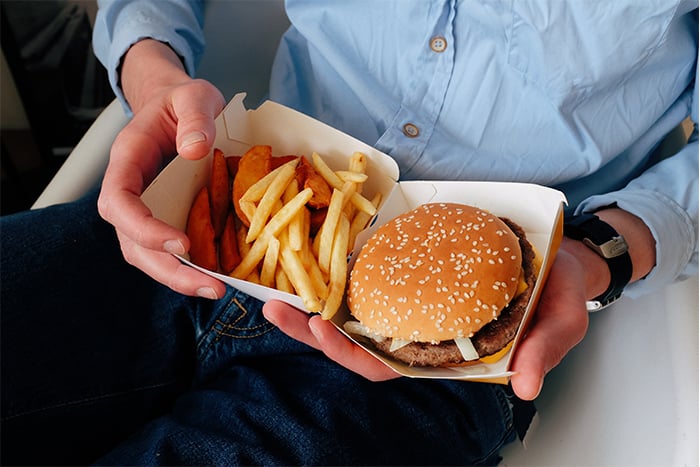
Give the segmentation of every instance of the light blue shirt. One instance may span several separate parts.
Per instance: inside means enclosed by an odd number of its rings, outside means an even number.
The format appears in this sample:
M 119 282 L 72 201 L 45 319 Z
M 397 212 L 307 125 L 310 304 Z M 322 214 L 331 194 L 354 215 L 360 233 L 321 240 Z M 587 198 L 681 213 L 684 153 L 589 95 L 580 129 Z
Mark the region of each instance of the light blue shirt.
M 665 135 L 688 116 L 698 122 L 697 53 L 697 1 L 663 0 L 569 1 L 345 0 L 339 1 L 287 0 L 287 13 L 292 25 L 280 44 L 270 83 L 270 98 L 317 118 L 380 149 L 396 159 L 404 179 L 500 180 L 537 183 L 561 189 L 577 213 L 614 204 L 643 218 L 656 239 L 657 265 L 649 276 L 627 288 L 625 294 L 636 296 L 698 272 L 698 132 L 678 154 L 650 167 L 650 155 Z M 193 76 L 204 47 L 202 3 L 181 1 L 101 1 L 94 35 L 95 52 L 107 68 L 118 96 L 124 100 L 116 84 L 119 61 L 130 45 L 145 36 L 169 43 Z

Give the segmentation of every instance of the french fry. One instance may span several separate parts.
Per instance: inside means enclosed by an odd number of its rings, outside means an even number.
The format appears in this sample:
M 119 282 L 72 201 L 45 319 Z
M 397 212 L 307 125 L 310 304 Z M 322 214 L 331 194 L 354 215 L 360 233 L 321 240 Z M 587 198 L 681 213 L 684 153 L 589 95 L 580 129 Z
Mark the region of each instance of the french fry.
M 276 202 L 279 201 L 287 186 L 294 176 L 295 172 L 294 166 L 291 163 L 281 166 L 280 171 L 267 188 L 257 207 L 253 216 L 250 220 L 250 224 L 248 234 L 245 240 L 249 243 L 255 240 L 260 234 L 265 226 L 266 222 L 272 213 L 272 210 Z
M 272 147 L 265 145 L 257 145 L 250 148 L 239 160 L 237 173 L 233 180 L 232 197 L 234 208 L 239 218 L 246 226 L 249 225 L 249 221 L 239 205 L 239 200 L 248 189 L 271 171 Z
M 224 273 L 229 274 L 241 262 L 241 257 L 238 246 L 236 222 L 236 217 L 234 211 L 229 211 L 227 217 L 224 229 L 219 240 L 219 264 Z
M 305 269 L 308 273 L 314 289 L 317 295 L 321 300 L 325 300 L 328 295 L 327 278 L 321 270 L 316 259 L 311 250 L 310 239 L 309 239 L 304 247 L 300 252 L 300 256 Z
M 282 200 L 283 204 L 285 204 L 290 201 L 293 197 L 297 195 L 299 191 L 299 185 L 297 179 L 293 178 L 287 186 L 282 196 Z
M 323 319 L 328 320 L 333 317 L 341 305 L 347 281 L 347 251 L 348 247 L 350 223 L 346 216 L 342 214 L 333 240 L 333 244 L 330 267 L 330 279 L 328 296 L 324 304 L 321 314 Z
M 277 199 L 279 200 L 276 200 L 272 207 L 271 214 L 272 215 L 274 216 L 283 206 L 284 205 L 282 201 L 283 200 Z
M 195 264 L 206 269 L 213 271 L 217 270 L 218 264 L 214 230 L 211 219 L 211 214 L 209 200 L 208 188 L 204 186 L 200 190 L 196 196 L 189 213 L 186 228 L 186 233 L 190 241 L 190 248 L 189 252 L 190 260 Z
M 276 271 L 275 278 L 275 288 L 281 291 L 293 294 L 295 293 L 294 289 L 292 285 L 282 267 L 278 267 Z
M 304 242 L 304 238 L 308 238 L 308 231 L 305 230 L 305 220 L 308 215 L 308 209 L 305 207 L 293 218 L 289 225 L 289 233 L 290 245 L 294 251 L 299 251 L 303 248 Z M 296 179 L 292 179 L 289 184 L 283 195 L 283 202 L 286 203 L 298 194 L 298 183 Z
M 236 232 L 236 236 L 239 253 L 243 259 L 249 252 L 251 247 L 245 240 L 247 235 L 247 228 L 242 224 L 237 227 Z
M 239 200 L 239 206 L 241 213 L 245 216 L 247 225 L 250 225 L 250 222 L 255 214 L 256 208 L 255 204 L 251 201 L 247 201 Z
M 342 187 L 343 182 L 327 164 L 319 154 L 313 151 L 312 156 L 312 163 L 317 172 L 326 180 L 331 187 L 338 189 Z
M 249 282 L 261 285 L 260 275 L 258 271 L 257 270 L 253 270 L 246 278 L 245 280 Z
M 358 211 L 353 218 L 350 226 L 349 241 L 348 250 L 352 249 L 356 240 L 357 235 L 363 230 L 367 227 L 369 221 L 371 220 L 372 216 L 362 211 Z M 377 209 L 381 201 L 381 194 L 377 193 L 371 202 Z
M 247 254 L 243 256 L 241 262 L 237 267 L 230 275 L 237 278 L 246 278 L 256 267 L 265 254 L 270 238 L 277 236 L 283 228 L 287 226 L 296 213 L 301 210 L 311 197 L 312 193 L 311 189 L 304 189 L 288 203 L 281 208 L 269 221 L 261 233 L 251 246 Z
M 313 246 L 318 258 L 318 264 L 322 271 L 328 273 L 329 271 L 333 239 L 343 207 L 344 193 L 338 189 L 334 189 L 328 209 L 325 221 L 322 226 L 315 239 Z
M 231 200 L 229 177 L 229 172 L 223 151 L 214 148 L 212 160 L 212 168 L 209 183 L 209 192 L 212 222 L 214 229 L 216 238 L 219 238 L 223 231 L 225 226 Z
M 280 243 L 278 239 L 274 237 L 270 239 L 266 252 L 264 256 L 260 274 L 260 281 L 262 285 L 269 287 L 274 287 L 277 265 L 279 257 Z
M 297 165 L 299 157 L 279 166 L 258 180 L 245 191 L 239 200 L 254 203 L 260 201 L 269 187 L 286 167 L 290 166 L 293 168 Z
M 312 161 L 318 173 L 334 188 L 342 190 L 344 183 L 323 160 L 319 154 L 314 152 L 312 155 Z M 369 200 L 357 192 L 352 195 L 350 201 L 360 210 L 372 215 L 376 214 L 376 210 Z
M 348 164 L 348 172 L 355 175 L 351 177 L 348 175 L 346 179 L 339 175 L 341 179 L 348 181 L 351 179 L 355 184 L 355 191 L 358 193 L 362 193 L 363 188 L 363 184 L 367 177 L 366 173 L 367 157 L 362 152 L 354 152 L 351 157 Z M 349 204 L 344 209 L 344 211 L 348 217 L 348 219 L 353 219 L 357 209 L 353 204 Z M 360 180 L 361 176 L 365 177 L 365 180 Z
M 357 172 L 349 171 L 336 171 L 335 173 L 342 182 L 351 182 L 360 184 L 365 182 L 368 178 L 366 174 Z
M 244 224 L 239 224 L 236 231 L 236 238 L 240 256 L 241 256 L 241 260 L 246 257 L 250 253 L 251 245 L 245 241 L 247 233 L 247 229 Z M 259 283 L 258 271 L 254 267 L 250 273 L 248 273 L 248 277 L 253 277 L 254 280 L 249 281 Z M 228 274 L 233 277 L 233 271 Z M 240 277 L 238 278 L 247 279 L 244 277 Z M 240 265 L 240 261 L 238 264 Z
M 367 156 L 363 153 L 355 151 L 350 158 L 348 168 L 349 171 L 357 173 L 365 173 L 367 164 Z
M 283 231 L 280 236 L 280 263 L 296 292 L 302 299 L 306 308 L 312 312 L 321 312 L 322 305 L 315 292 L 310 279 L 297 252 L 291 249 L 289 244 L 287 232 Z

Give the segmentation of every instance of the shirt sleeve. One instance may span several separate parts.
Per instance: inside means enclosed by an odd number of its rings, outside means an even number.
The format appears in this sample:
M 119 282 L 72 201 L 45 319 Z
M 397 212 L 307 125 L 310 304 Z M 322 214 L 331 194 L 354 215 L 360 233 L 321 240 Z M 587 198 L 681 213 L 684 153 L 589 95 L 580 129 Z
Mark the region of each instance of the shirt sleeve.
M 119 70 L 122 58 L 131 46 L 142 39 L 151 38 L 167 44 L 179 55 L 188 73 L 193 76 L 204 49 L 203 16 L 203 2 L 192 0 L 99 0 L 93 35 L 93 45 L 96 56 L 107 70 L 111 86 L 129 116 L 132 112 L 119 85 Z
M 694 129 L 687 144 L 676 154 L 659 162 L 650 168 L 620 191 L 592 197 L 586 200 L 577 207 L 577 212 L 589 212 L 613 204 L 640 217 L 650 229 L 656 241 L 656 266 L 646 278 L 627 287 L 624 294 L 634 298 L 674 282 L 697 274 L 698 268 L 698 156 L 699 152 L 698 137 L 698 72 L 696 64 L 696 77 L 690 101 L 690 114 Z

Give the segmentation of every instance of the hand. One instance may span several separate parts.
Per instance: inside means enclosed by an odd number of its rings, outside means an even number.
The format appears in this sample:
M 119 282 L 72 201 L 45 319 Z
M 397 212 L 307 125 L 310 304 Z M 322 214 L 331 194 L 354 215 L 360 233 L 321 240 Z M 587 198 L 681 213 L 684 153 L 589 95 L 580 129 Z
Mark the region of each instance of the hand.
M 139 197 L 143 191 L 167 162 L 176 152 L 188 159 L 202 158 L 210 151 L 215 135 L 214 119 L 224 106 L 223 95 L 212 85 L 206 81 L 190 79 L 182 70 L 178 59 L 167 58 L 164 64 L 155 59 L 146 60 L 147 64 L 155 65 L 152 75 L 141 80 L 127 74 L 128 70 L 146 71 L 147 67 L 134 62 L 144 47 L 172 54 L 168 47 L 154 41 L 145 41 L 133 47 L 135 55 L 130 52 L 124 62 L 122 74 L 125 92 L 134 111 L 134 117 L 120 133 L 113 144 L 98 203 L 100 215 L 115 227 L 125 259 L 156 280 L 183 294 L 201 296 L 214 299 L 225 294 L 225 284 L 181 263 L 172 253 L 185 253 L 189 248 L 189 241 L 185 233 L 155 219 Z M 158 71 L 165 71 L 165 79 L 157 80 Z
M 511 377 L 511 384 L 516 395 L 523 400 L 531 400 L 537 397 L 542 387 L 545 375 L 559 363 L 569 351 L 583 339 L 588 327 L 588 313 L 585 304 L 587 298 L 585 269 L 577 257 L 562 247 L 556 257 L 528 331 L 525 337 L 519 344 L 511 368 L 516 374 Z
M 603 259 L 582 243 L 565 237 L 562 243 L 543 291 L 529 330 L 519 346 L 513 360 L 512 369 L 517 372 L 511 379 L 514 392 L 522 399 L 529 400 L 536 398 L 541 389 L 545 375 L 560 362 L 567 353 L 584 338 L 588 325 L 588 313 L 585 307 L 585 301 L 598 296 L 606 290 L 610 281 L 609 268 Z M 627 241 L 633 268 L 631 282 L 641 279 L 649 273 L 656 263 L 654 236 L 640 218 L 619 208 L 607 208 L 596 213 L 600 218 L 614 227 Z
M 310 315 L 280 301 L 270 301 L 263 306 L 263 313 L 266 318 L 291 337 L 325 353 L 328 357 L 346 368 L 359 374 L 372 381 L 384 381 L 401 376 L 372 356 L 358 345 L 352 342 L 344 335 L 330 322 L 322 319 L 320 315 Z
M 585 306 L 586 294 L 584 269 L 580 261 L 572 254 L 562 249 L 555 260 L 547 283 L 544 289 L 528 335 L 520 344 L 512 368 L 516 373 L 511 379 L 514 391 L 520 398 L 528 400 L 536 398 L 540 391 L 545 375 L 561 361 L 568 351 L 581 341 L 587 329 L 588 313 Z M 291 337 L 324 352 L 332 360 L 372 381 L 381 381 L 399 377 L 397 373 L 373 357 L 338 331 L 332 323 L 325 321 L 318 315 L 309 315 L 280 301 L 270 301 L 262 308 L 265 317 Z

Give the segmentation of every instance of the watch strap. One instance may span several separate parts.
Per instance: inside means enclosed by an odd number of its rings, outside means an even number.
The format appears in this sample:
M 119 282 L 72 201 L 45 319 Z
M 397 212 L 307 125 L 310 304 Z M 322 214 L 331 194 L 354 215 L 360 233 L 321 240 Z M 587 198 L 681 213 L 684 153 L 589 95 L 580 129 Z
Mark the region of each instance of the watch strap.
M 581 241 L 600 256 L 607 262 L 610 271 L 611 281 L 606 291 L 587 304 L 591 311 L 603 308 L 609 305 L 620 297 L 625 287 L 630 281 L 632 274 L 632 264 L 627 245 L 623 237 L 611 226 L 592 213 L 579 214 L 565 219 L 564 233 L 567 237 Z

